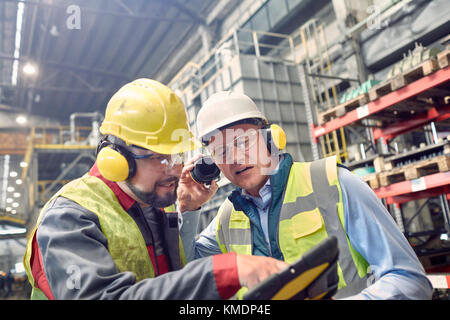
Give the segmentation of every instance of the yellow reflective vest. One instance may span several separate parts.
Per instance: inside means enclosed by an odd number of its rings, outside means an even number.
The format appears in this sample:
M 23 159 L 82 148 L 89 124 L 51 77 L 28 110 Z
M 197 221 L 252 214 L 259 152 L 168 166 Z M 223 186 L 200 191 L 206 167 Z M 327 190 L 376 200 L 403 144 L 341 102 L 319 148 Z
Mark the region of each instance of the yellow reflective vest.
M 35 286 L 35 282 L 31 270 L 32 241 L 35 235 L 38 226 L 50 202 L 57 197 L 61 196 L 71 200 L 85 208 L 96 214 L 99 220 L 101 228 L 108 242 L 108 250 L 120 272 L 130 271 L 134 273 L 136 277 L 136 282 L 140 281 L 146 278 L 153 278 L 155 274 L 148 252 L 145 241 L 137 225 L 129 214 L 122 207 L 112 190 L 99 178 L 87 174 L 67 184 L 50 199 L 41 211 L 35 227 L 28 240 L 26 251 L 24 258 L 24 265 L 30 282 L 32 286 L 32 292 L 31 299 L 47 299 L 43 292 Z M 180 236 L 179 239 L 179 250 L 181 267 L 187 264 Z M 166 208 L 170 211 L 174 211 L 174 206 Z
M 336 236 L 338 240 L 340 253 L 338 262 L 339 288 L 337 298 L 348 296 L 358 293 L 368 285 L 367 276 L 369 269 L 369 264 L 351 245 L 345 230 L 344 213 L 341 189 L 338 178 L 336 157 L 331 157 L 311 162 L 294 162 L 291 167 L 285 188 L 279 215 L 277 235 L 278 245 L 286 262 L 293 263 L 305 253 L 330 235 Z M 239 254 L 252 254 L 253 248 L 250 221 L 245 212 L 236 210 L 228 198 L 219 209 L 216 228 L 216 238 L 222 252 L 235 252 Z

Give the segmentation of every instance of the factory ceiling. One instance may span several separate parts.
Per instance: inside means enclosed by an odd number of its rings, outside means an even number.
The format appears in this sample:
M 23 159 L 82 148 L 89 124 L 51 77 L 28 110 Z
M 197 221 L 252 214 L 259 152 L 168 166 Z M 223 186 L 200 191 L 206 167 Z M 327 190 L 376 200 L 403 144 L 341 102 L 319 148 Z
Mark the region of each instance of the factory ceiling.
M 76 112 L 104 111 L 108 99 L 123 84 L 140 77 L 156 77 L 158 73 L 164 71 L 165 65 L 173 53 L 181 50 L 183 41 L 201 26 L 206 24 L 205 18 L 217 1 L 213 0 L 100 0 L 93 1 L 80 0 L 0 0 L 0 106 L 21 113 L 53 118 L 63 121 L 68 121 L 70 114 Z

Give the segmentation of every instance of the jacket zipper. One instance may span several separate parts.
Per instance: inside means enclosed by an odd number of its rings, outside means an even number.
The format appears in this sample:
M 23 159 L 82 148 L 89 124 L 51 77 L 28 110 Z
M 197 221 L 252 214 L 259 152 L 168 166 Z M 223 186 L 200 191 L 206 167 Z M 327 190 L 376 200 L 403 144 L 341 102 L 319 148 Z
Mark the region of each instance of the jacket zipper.
M 153 248 L 153 252 L 154 260 L 156 268 L 156 275 L 158 275 L 160 274 L 157 256 L 156 253 L 156 248 L 154 239 L 152 231 L 149 225 L 148 224 L 146 219 L 141 208 L 139 208 L 139 210 L 141 217 L 142 217 L 146 227 L 150 234 L 152 244 L 151 242 L 151 244 Z M 152 209 L 153 211 L 153 208 Z
M 154 258 L 157 274 L 157 275 L 161 275 L 160 274 L 159 268 L 158 261 L 156 253 L 156 248 L 153 236 L 151 229 L 150 228 L 150 233 L 152 240 L 153 252 Z

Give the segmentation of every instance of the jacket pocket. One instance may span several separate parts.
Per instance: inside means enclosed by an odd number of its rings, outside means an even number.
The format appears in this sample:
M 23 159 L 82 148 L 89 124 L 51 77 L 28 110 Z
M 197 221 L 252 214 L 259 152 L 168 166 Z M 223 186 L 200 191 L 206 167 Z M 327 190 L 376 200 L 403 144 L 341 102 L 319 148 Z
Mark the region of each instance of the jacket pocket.
M 248 217 L 246 216 L 244 212 L 240 211 L 233 211 L 230 218 L 230 223 L 229 227 L 232 228 L 242 229 L 246 229 L 250 228 L 250 221 Z
M 317 207 L 316 209 L 309 211 L 302 212 L 292 217 L 292 226 L 294 240 L 311 234 L 321 229 L 323 225 L 323 221 L 320 213 Z

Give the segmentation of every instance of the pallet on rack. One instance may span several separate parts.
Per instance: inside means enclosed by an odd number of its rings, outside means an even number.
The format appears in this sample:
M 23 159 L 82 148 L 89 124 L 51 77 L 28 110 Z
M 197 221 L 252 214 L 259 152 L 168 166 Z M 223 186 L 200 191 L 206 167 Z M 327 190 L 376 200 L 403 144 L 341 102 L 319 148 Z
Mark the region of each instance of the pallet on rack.
M 437 157 L 416 162 L 412 164 L 407 165 L 403 167 L 395 168 L 389 171 L 382 172 L 378 174 L 379 182 L 381 186 L 386 186 L 395 183 L 403 181 L 415 179 L 435 173 L 442 172 L 450 171 L 450 155 L 442 155 Z
M 406 180 L 404 168 L 396 168 L 389 171 L 387 171 L 383 172 L 378 175 L 380 186 L 385 186 Z
M 437 54 L 437 59 L 439 67 L 440 68 L 442 69 L 447 67 L 450 65 L 449 60 L 450 62 L 450 49 L 447 48 L 447 49 Z
M 372 173 L 367 175 L 362 177 L 362 178 L 372 189 L 376 189 L 380 187 L 379 179 L 378 177 L 378 173 Z
M 405 174 L 406 180 L 410 180 L 414 179 L 431 174 L 439 172 L 443 172 L 450 171 L 450 155 L 443 155 L 431 159 L 427 159 L 411 165 L 406 167 Z
M 348 112 L 366 104 L 369 100 L 368 94 L 364 93 L 350 100 L 336 106 L 320 114 L 319 115 L 319 119 L 320 125 L 332 119 L 342 116 Z
M 415 158 L 415 156 L 417 160 L 417 155 L 431 155 L 434 153 L 439 153 L 445 155 L 450 155 L 450 144 L 447 140 L 436 145 L 432 145 L 409 151 L 405 153 L 377 160 L 382 163 L 378 166 L 383 169 L 381 171 L 388 171 L 394 169 L 399 161 L 401 162 L 405 162 L 405 160 L 410 160 Z M 377 173 L 381 170 L 375 170 Z
M 369 97 L 369 100 L 372 101 L 376 100 L 382 96 L 383 96 L 393 91 L 392 86 L 392 80 L 386 80 L 371 88 L 368 93 Z
M 385 157 L 383 156 L 378 156 L 374 159 L 373 163 L 374 169 L 376 173 L 378 173 L 382 172 L 386 170 L 385 167 L 385 160 L 384 162 Z
M 419 65 L 415 67 L 411 68 L 411 69 L 396 76 L 392 80 L 392 84 L 391 86 L 393 91 L 397 90 L 411 83 L 432 73 L 439 69 L 439 66 L 437 61 L 434 57 L 429 60 L 425 61 Z
M 370 101 L 373 101 L 385 95 L 403 87 L 417 80 L 430 74 L 439 69 L 438 61 L 434 57 L 432 59 L 425 61 L 418 65 L 392 78 L 382 82 L 375 86 L 370 89 L 368 93 Z

